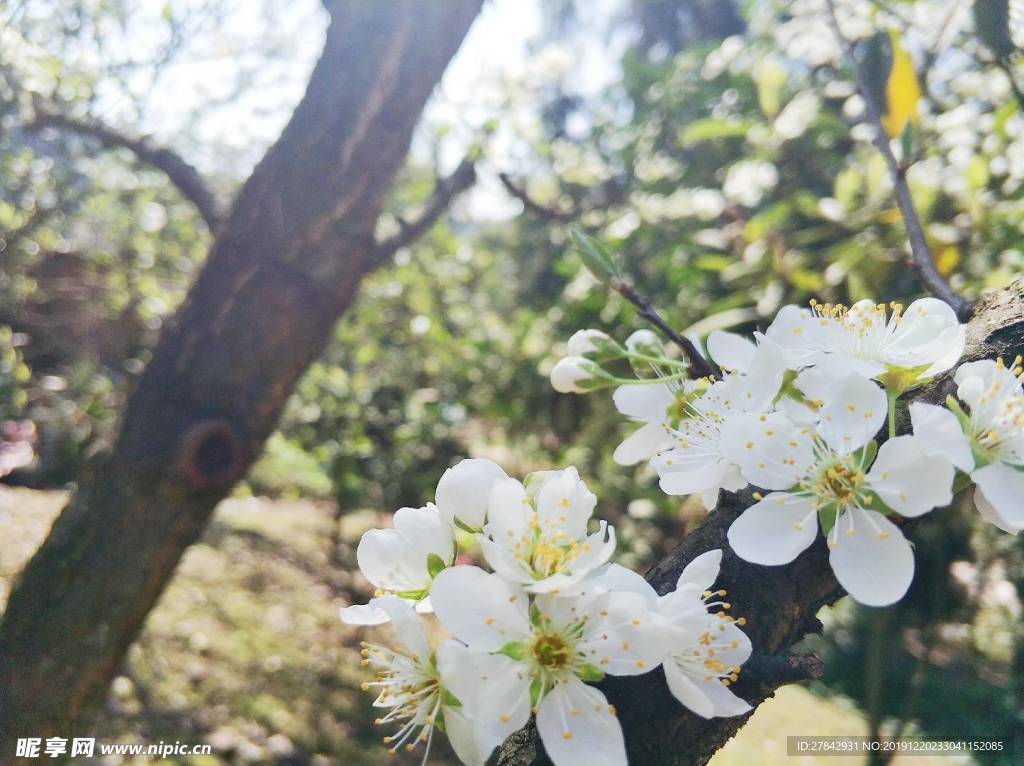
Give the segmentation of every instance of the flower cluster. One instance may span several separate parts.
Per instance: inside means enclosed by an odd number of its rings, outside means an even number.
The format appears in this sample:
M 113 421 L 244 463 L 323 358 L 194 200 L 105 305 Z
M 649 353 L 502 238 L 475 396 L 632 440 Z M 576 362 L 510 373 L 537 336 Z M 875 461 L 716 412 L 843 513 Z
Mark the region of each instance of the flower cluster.
M 688 564 L 671 593 L 659 596 L 641 576 L 610 561 L 615 549 L 614 529 L 602 521 L 590 530 L 596 500 L 574 468 L 533 473 L 521 484 L 488 460 L 464 460 L 441 477 L 434 504 L 395 512 L 393 529 L 370 529 L 361 540 L 356 554 L 363 573 L 379 590 L 369 604 L 343 608 L 342 621 L 360 625 L 391 624 L 396 639 L 390 647 L 363 643 L 363 664 L 376 670 L 377 678 L 363 686 L 378 693 L 374 705 L 385 711 L 377 722 L 398 727 L 384 741 L 395 751 L 425 743 L 424 763 L 435 731 L 444 730 L 460 760 L 472 766 L 484 764 L 495 748 L 534 715 L 545 749 L 556 766 L 627 764 L 623 735 L 614 708 L 594 683 L 609 675 L 639 675 L 663 666 L 670 692 L 684 705 L 703 717 L 740 715 L 751 708 L 728 688 L 751 653 L 751 644 L 724 599 L 725 590 L 711 590 L 720 568 L 721 551 L 709 551 Z M 459 561 L 460 541 L 466 555 L 478 550 L 491 571 Z
M 621 351 L 635 365 L 646 361 L 654 373 L 620 384 L 612 398 L 620 412 L 642 425 L 616 449 L 615 459 L 624 466 L 648 460 L 668 495 L 700 494 L 707 509 L 714 508 L 721 490 L 737 491 L 753 485 L 755 502 L 729 527 L 728 542 L 741 558 L 763 565 L 787 564 L 814 542 L 820 530 L 826 539 L 835 576 L 853 598 L 868 605 L 886 605 L 901 599 L 912 581 L 915 557 L 897 522 L 950 504 L 954 493 L 973 483 L 975 503 L 984 518 L 1010 533 L 1024 530 L 1024 512 L 1018 498 L 1024 490 L 1024 397 L 1019 359 L 1008 369 L 1001 360 L 966 363 L 956 372 L 957 398 L 950 397 L 943 407 L 914 402 L 910 406 L 912 432 L 897 436 L 896 403 L 906 392 L 955 367 L 963 353 L 966 330 L 946 303 L 926 297 L 905 307 L 861 301 L 849 307 L 812 302 L 809 309 L 786 305 L 767 329 L 750 339 L 720 331 L 707 337 L 708 356 L 723 370 L 720 377 L 693 381 L 679 374 L 684 365 L 649 346 L 642 355 Z M 609 339 L 600 345 L 577 345 L 590 365 L 597 366 L 614 342 Z M 590 375 L 603 385 L 614 378 L 606 372 Z M 597 331 L 581 331 L 574 338 L 591 337 Z

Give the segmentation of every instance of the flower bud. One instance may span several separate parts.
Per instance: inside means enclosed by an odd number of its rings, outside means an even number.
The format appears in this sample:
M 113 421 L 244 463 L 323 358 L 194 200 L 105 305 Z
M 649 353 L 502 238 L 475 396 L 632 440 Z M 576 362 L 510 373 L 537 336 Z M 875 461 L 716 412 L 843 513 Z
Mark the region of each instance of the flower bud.
M 629 336 L 625 343 L 626 348 L 632 353 L 649 353 L 651 352 L 660 353 L 661 348 L 661 344 L 660 340 L 656 334 L 650 330 L 646 329 L 642 329 L 636 331 Z
M 584 356 L 588 354 L 602 351 L 608 345 L 614 343 L 608 334 L 596 329 L 583 329 L 575 332 L 568 341 L 567 348 L 569 356 Z
M 579 384 L 590 381 L 596 370 L 596 365 L 591 361 L 581 356 L 567 356 L 558 361 L 551 371 L 550 376 L 551 383 L 555 390 L 561 393 L 584 393 L 586 389 Z

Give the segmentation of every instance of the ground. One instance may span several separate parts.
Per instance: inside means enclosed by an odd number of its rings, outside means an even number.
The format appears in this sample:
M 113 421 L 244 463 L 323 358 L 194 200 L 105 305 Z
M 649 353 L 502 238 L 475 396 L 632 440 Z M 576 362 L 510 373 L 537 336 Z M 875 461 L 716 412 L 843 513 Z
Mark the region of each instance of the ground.
M 367 595 L 367 584 L 352 574 L 354 544 L 363 530 L 379 521 L 373 512 L 348 513 L 338 525 L 331 504 L 237 498 L 223 502 L 204 538 L 187 552 L 176 578 L 159 603 L 112 690 L 97 736 L 102 742 L 211 744 L 213 755 L 160 760 L 167 766 L 225 766 L 229 764 L 285 764 L 319 766 L 371 766 L 385 761 L 368 695 L 358 688 L 365 674 L 359 666 L 359 633 L 339 623 L 338 608 Z M 742 731 L 713 759 L 714 766 L 806 766 L 835 760 L 786 756 L 788 734 L 865 735 L 867 725 L 849 703 L 792 685 L 760 707 Z M 14 575 L 42 540 L 65 499 L 63 494 L 0 487 L 0 608 L 4 605 Z M 107 756 L 103 766 L 138 765 L 154 762 L 154 757 Z M 435 748 L 434 764 L 455 763 L 443 746 Z M 955 761 L 932 756 L 928 766 L 944 766 Z M 419 763 L 418 756 L 402 755 L 394 764 Z M 857 759 L 843 757 L 841 766 L 857 766 Z

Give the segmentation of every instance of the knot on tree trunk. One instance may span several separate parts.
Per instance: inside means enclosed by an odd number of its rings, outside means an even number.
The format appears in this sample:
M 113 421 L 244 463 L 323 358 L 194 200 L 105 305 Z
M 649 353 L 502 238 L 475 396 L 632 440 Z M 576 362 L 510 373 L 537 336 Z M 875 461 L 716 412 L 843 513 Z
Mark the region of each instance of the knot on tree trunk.
M 183 439 L 179 457 L 179 468 L 191 487 L 198 490 L 229 486 L 239 480 L 248 463 L 247 451 L 233 426 L 224 419 L 209 419 L 197 423 L 188 429 Z

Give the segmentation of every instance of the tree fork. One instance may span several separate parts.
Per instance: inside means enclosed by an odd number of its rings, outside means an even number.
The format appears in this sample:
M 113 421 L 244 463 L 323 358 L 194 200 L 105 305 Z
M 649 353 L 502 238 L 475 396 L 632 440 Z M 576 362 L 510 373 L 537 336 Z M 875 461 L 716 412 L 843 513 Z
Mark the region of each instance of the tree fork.
M 89 465 L 79 489 L 19 578 L 0 626 L 0 764 L 26 762 L 14 757 L 17 737 L 73 737 L 85 734 L 126 651 L 172 575 L 183 552 L 200 536 L 216 504 L 244 473 L 273 429 L 292 386 L 328 340 L 338 317 L 354 299 L 361 277 L 380 261 L 372 233 L 384 197 L 406 155 L 413 130 L 424 105 L 479 10 L 482 0 L 395 0 L 383 4 L 352 0 L 326 3 L 332 17 L 323 51 L 303 98 L 281 136 L 243 186 L 184 305 L 169 324 L 126 409 L 113 451 Z

